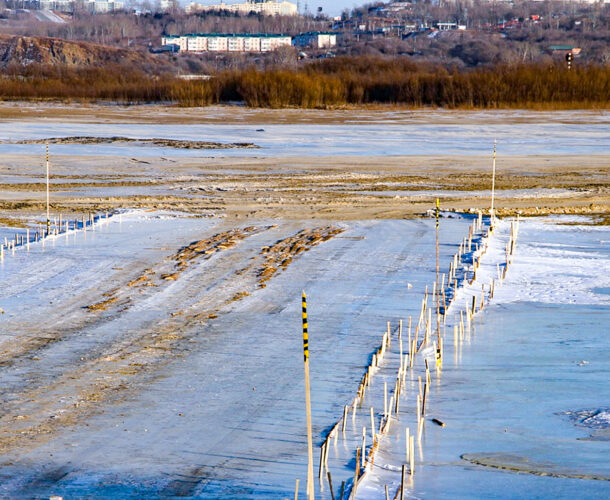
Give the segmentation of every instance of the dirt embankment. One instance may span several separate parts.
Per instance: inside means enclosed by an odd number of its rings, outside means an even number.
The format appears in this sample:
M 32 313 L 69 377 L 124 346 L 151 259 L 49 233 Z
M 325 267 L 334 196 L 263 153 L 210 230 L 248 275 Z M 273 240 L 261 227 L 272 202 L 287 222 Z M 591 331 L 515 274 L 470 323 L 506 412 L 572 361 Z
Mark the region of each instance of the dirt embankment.
M 153 66 L 157 68 L 160 64 L 158 60 L 148 54 L 132 50 L 106 46 L 87 42 L 71 41 L 55 38 L 0 35 L 0 67 L 17 66 L 27 66 L 33 64 L 37 64 L 45 66 L 92 67 L 97 67 L 107 64 L 115 64 L 129 66 L 135 69 L 142 69 Z

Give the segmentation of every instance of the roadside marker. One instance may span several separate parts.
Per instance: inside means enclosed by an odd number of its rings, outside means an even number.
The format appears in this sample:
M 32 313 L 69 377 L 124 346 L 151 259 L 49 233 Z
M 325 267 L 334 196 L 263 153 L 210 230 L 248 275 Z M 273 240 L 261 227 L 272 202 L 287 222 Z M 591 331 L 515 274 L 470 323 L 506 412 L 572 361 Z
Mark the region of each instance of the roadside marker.
M 307 488 L 307 494 L 308 500 L 314 500 L 313 458 L 312 428 L 311 415 L 311 402 L 310 389 L 309 366 L 309 346 L 308 329 L 307 310 L 306 295 L 304 290 L 302 293 L 302 312 L 303 334 L 303 345 L 304 359 L 305 381 L 306 403 L 307 430 L 308 450 L 308 465 Z

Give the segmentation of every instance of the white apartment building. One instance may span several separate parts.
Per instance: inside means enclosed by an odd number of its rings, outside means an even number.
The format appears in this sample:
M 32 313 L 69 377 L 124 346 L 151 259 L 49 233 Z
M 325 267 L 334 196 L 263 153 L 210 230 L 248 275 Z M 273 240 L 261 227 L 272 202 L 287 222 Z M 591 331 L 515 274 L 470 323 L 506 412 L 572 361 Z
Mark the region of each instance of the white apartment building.
M 335 47 L 337 43 L 337 34 L 333 32 L 310 32 L 306 33 L 302 33 L 294 37 L 293 44 L 300 47 L 329 48 Z
M 89 0 L 84 3 L 85 7 L 89 9 L 90 12 L 95 13 L 105 13 L 117 11 L 124 9 L 124 3 L 120 1 L 108 0 Z
M 247 15 L 252 12 L 271 15 L 294 16 L 298 14 L 298 9 L 296 4 L 289 2 L 285 0 L 281 1 L 271 0 L 252 0 L 244 3 L 226 4 L 223 2 L 213 5 L 205 5 L 193 2 L 185 8 L 187 13 L 191 13 L 213 11 L 227 11 Z
M 52 10 L 60 12 L 74 12 L 74 0 L 40 0 L 39 3 L 40 9 L 45 10 Z
M 123 1 L 105 0 L 87 0 L 82 3 L 83 7 L 93 13 L 106 13 L 121 10 L 125 7 Z M 40 0 L 39 5 L 41 9 L 48 10 L 52 10 L 60 12 L 74 12 L 75 0 Z
M 179 46 L 181 52 L 266 52 L 272 51 L 284 46 L 291 46 L 291 37 L 286 35 L 264 34 L 187 34 L 185 35 L 169 35 L 162 38 L 161 43 L 163 45 L 175 44 Z

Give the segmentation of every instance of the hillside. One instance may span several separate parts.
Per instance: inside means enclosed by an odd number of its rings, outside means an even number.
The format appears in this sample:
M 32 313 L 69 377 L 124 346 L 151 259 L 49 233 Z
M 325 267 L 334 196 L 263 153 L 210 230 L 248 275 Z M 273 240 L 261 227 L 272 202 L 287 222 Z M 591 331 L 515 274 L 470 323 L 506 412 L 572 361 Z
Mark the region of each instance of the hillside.
M 0 35 L 0 67 L 5 68 L 9 66 L 28 66 L 32 64 L 38 64 L 48 66 L 89 67 L 98 67 L 110 64 L 117 64 L 146 70 L 161 69 L 163 64 L 153 56 L 145 53 L 127 49 L 106 46 L 87 42 L 69 41 L 56 38 Z

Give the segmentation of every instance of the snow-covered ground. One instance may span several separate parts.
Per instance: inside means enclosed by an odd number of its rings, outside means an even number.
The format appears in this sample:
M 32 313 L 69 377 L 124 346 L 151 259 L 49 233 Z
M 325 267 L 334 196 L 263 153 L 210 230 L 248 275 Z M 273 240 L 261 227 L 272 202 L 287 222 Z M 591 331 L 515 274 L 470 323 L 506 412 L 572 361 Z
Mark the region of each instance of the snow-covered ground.
M 435 280 L 434 220 L 341 222 L 344 232 L 300 255 L 259 289 L 249 278 L 248 263 L 257 262 L 261 248 L 318 222 L 256 221 L 257 230 L 227 249 L 192 264 L 174 281 L 156 281 L 156 286 L 114 289 L 147 271 L 161 273 L 179 248 L 233 227 L 229 220 L 132 210 L 91 231 L 59 236 L 6 256 L 2 264 L 0 378 L 3 389 L 1 496 L 129 497 L 133 498 L 177 496 L 291 498 L 297 477 L 305 494 L 306 454 L 300 301 L 301 289 L 308 293 L 315 458 L 327 433 L 350 402 L 387 325 L 418 314 L 425 287 Z M 407 495 L 419 498 L 489 498 L 556 497 L 598 498 L 607 494 L 607 481 L 541 476 L 503 471 L 462 460 L 462 455 L 484 461 L 523 466 L 541 474 L 609 476 L 603 411 L 589 430 L 565 413 L 608 408 L 609 353 L 607 335 L 610 277 L 610 231 L 603 227 L 561 224 L 579 219 L 521 220 L 515 260 L 490 303 L 474 320 L 472 332 L 454 348 L 452 327 L 455 315 L 496 271 L 496 262 L 503 262 L 508 222 L 500 225 L 481 264 L 476 285 L 460 292 L 446 323 L 443 371 L 433 375 L 426 422 Z M 385 484 L 395 493 L 404 457 L 404 427 L 412 425 L 418 370 L 412 372 L 397 420 L 381 442 L 373 470 L 358 490 L 358 498 L 383 498 Z M 354 450 L 360 445 L 364 407 L 330 451 L 329 464 L 335 492 L 353 476 Z M 471 219 L 441 219 L 441 268 L 445 271 Z M 379 418 L 384 380 L 394 381 L 395 351 L 368 391 Z M 115 295 L 119 300 L 100 313 L 84 307 Z M 316 485 L 318 496 L 329 498 L 328 484 Z M 434 416 L 448 424 L 443 429 L 427 420 Z M 239 300 L 225 300 L 241 290 L 250 293 Z M 157 336 L 177 337 L 163 344 Z

